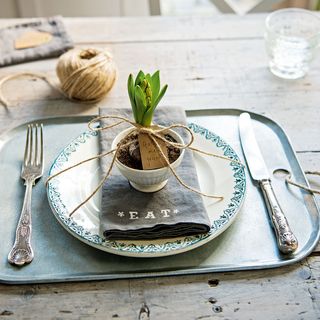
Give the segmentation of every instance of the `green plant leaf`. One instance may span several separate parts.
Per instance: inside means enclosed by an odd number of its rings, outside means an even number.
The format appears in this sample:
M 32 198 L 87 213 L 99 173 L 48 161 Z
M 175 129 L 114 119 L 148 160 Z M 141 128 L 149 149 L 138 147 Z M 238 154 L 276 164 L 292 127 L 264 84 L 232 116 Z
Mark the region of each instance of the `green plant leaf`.
M 159 94 L 160 88 L 160 77 L 159 70 L 153 74 L 151 78 L 152 88 L 152 105 L 153 105 L 155 101 Z
M 128 78 L 127 86 L 128 88 L 128 93 L 130 100 L 131 105 L 134 118 L 137 123 L 137 109 L 135 104 L 134 91 L 134 83 L 133 76 L 131 73 Z
M 147 107 L 146 99 L 144 93 L 139 85 L 135 86 L 135 103 L 137 111 L 137 118 L 136 122 L 140 124 L 142 124 L 143 118 L 146 111 Z
M 168 87 L 167 83 L 161 90 L 155 101 L 153 108 L 154 106 L 154 110 L 164 95 Z
M 140 70 L 136 78 L 135 83 L 134 85 L 136 86 L 140 84 L 140 83 L 143 79 L 144 77 L 145 79 L 145 76 L 142 70 Z
M 149 73 L 145 75 L 145 79 L 151 84 L 152 78 L 151 80 L 151 76 Z
M 150 126 L 152 122 L 153 116 L 153 112 L 150 110 L 153 108 L 149 108 L 145 113 L 140 124 L 146 127 Z

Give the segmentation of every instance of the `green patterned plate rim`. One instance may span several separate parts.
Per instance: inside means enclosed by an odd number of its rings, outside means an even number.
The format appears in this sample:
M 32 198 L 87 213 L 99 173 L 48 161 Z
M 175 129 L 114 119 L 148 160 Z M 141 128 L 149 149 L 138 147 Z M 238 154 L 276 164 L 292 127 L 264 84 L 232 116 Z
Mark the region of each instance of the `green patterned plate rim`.
M 211 229 L 208 233 L 184 237 L 168 239 L 158 244 L 156 243 L 145 243 L 149 241 L 140 241 L 136 243 L 127 241 L 115 240 L 106 240 L 98 234 L 94 234 L 82 226 L 75 222 L 73 218 L 68 216 L 68 211 L 61 198 L 61 194 L 56 179 L 52 179 L 47 185 L 47 194 L 50 206 L 55 216 L 65 229 L 78 239 L 92 246 L 105 251 L 121 255 L 136 256 L 158 256 L 169 255 L 187 251 L 206 243 L 226 229 L 226 225 L 231 223 L 238 212 L 244 200 L 246 191 L 246 180 L 244 167 L 240 164 L 235 162 L 228 162 L 233 175 L 233 191 L 231 199 L 219 216 L 219 218 L 212 221 Z M 81 134 L 66 146 L 60 153 L 54 161 L 49 171 L 49 176 L 59 171 L 68 164 L 71 155 L 78 150 L 81 145 L 85 144 L 91 139 L 99 134 L 94 131 L 86 131 Z M 233 160 L 240 161 L 239 157 L 230 145 L 219 136 L 207 129 L 194 123 L 190 123 L 188 126 L 195 134 L 199 134 L 207 140 L 211 141 L 217 148 L 222 150 L 223 155 Z

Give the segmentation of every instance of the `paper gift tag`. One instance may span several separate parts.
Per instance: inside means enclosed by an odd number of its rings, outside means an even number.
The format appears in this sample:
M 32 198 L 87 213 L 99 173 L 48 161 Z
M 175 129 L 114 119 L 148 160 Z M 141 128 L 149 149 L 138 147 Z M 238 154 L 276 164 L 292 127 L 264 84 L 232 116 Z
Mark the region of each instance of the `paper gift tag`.
M 143 169 L 147 170 L 148 169 L 155 169 L 164 167 L 167 165 L 165 161 L 161 155 L 158 149 L 154 143 L 151 139 L 148 134 L 144 133 L 140 133 L 138 137 L 139 144 L 142 164 Z M 159 145 L 162 151 L 168 160 L 168 157 L 167 146 L 165 142 L 157 138 L 155 138 Z
M 53 37 L 51 33 L 46 32 L 34 31 L 28 31 L 30 32 L 23 33 L 20 37 L 15 40 L 15 49 L 24 49 L 29 48 L 36 47 L 49 42 L 51 41 Z

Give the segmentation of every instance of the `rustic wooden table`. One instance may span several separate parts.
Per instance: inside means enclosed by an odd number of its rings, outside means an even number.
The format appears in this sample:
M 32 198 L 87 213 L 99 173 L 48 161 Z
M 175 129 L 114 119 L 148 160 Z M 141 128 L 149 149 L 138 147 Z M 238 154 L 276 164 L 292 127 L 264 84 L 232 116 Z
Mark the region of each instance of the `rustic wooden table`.
M 287 81 L 276 78 L 268 71 L 263 36 L 265 15 L 249 15 L 245 17 L 223 15 L 212 18 L 166 18 L 162 17 L 142 18 L 81 18 L 65 19 L 66 26 L 77 46 L 87 47 L 91 46 L 108 47 L 113 53 L 119 68 L 119 77 L 114 88 L 101 104 L 112 106 L 128 105 L 126 86 L 127 75 L 131 72 L 160 69 L 163 82 L 170 85 L 162 104 L 182 105 L 188 108 L 241 108 L 268 115 L 281 124 L 289 135 L 304 169 L 315 170 L 320 168 L 320 129 L 319 120 L 320 76 L 320 58 L 316 59 L 310 72 L 303 80 Z M 78 283 L 27 285 L 0 285 L 0 318 L 9 319 L 182 319 L 320 319 L 320 295 L 319 291 L 320 267 L 319 245 L 310 256 L 299 263 L 277 269 L 170 277 Z M 0 132 L 26 121 L 45 116 L 91 114 L 96 113 L 98 105 L 92 106 L 68 102 L 39 79 L 23 78 L 6 84 L 5 93 L 12 105 L 7 109 L 0 108 Z M 0 77 L 16 72 L 27 71 L 42 71 L 55 80 L 56 59 L 52 59 L 1 68 Z M 0 27 L 13 24 L 21 20 L 0 20 Z

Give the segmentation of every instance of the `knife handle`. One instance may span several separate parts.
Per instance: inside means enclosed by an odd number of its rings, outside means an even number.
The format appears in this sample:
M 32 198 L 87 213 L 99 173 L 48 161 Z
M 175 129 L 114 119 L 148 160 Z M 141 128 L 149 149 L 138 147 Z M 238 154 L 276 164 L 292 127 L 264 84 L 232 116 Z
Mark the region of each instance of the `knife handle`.
M 286 254 L 290 254 L 296 250 L 298 246 L 298 242 L 296 238 L 290 228 L 287 220 L 280 206 L 276 197 L 270 181 L 269 179 L 265 179 L 260 181 L 260 186 L 263 192 L 264 197 L 266 201 L 269 213 L 275 232 L 279 249 L 282 253 Z

